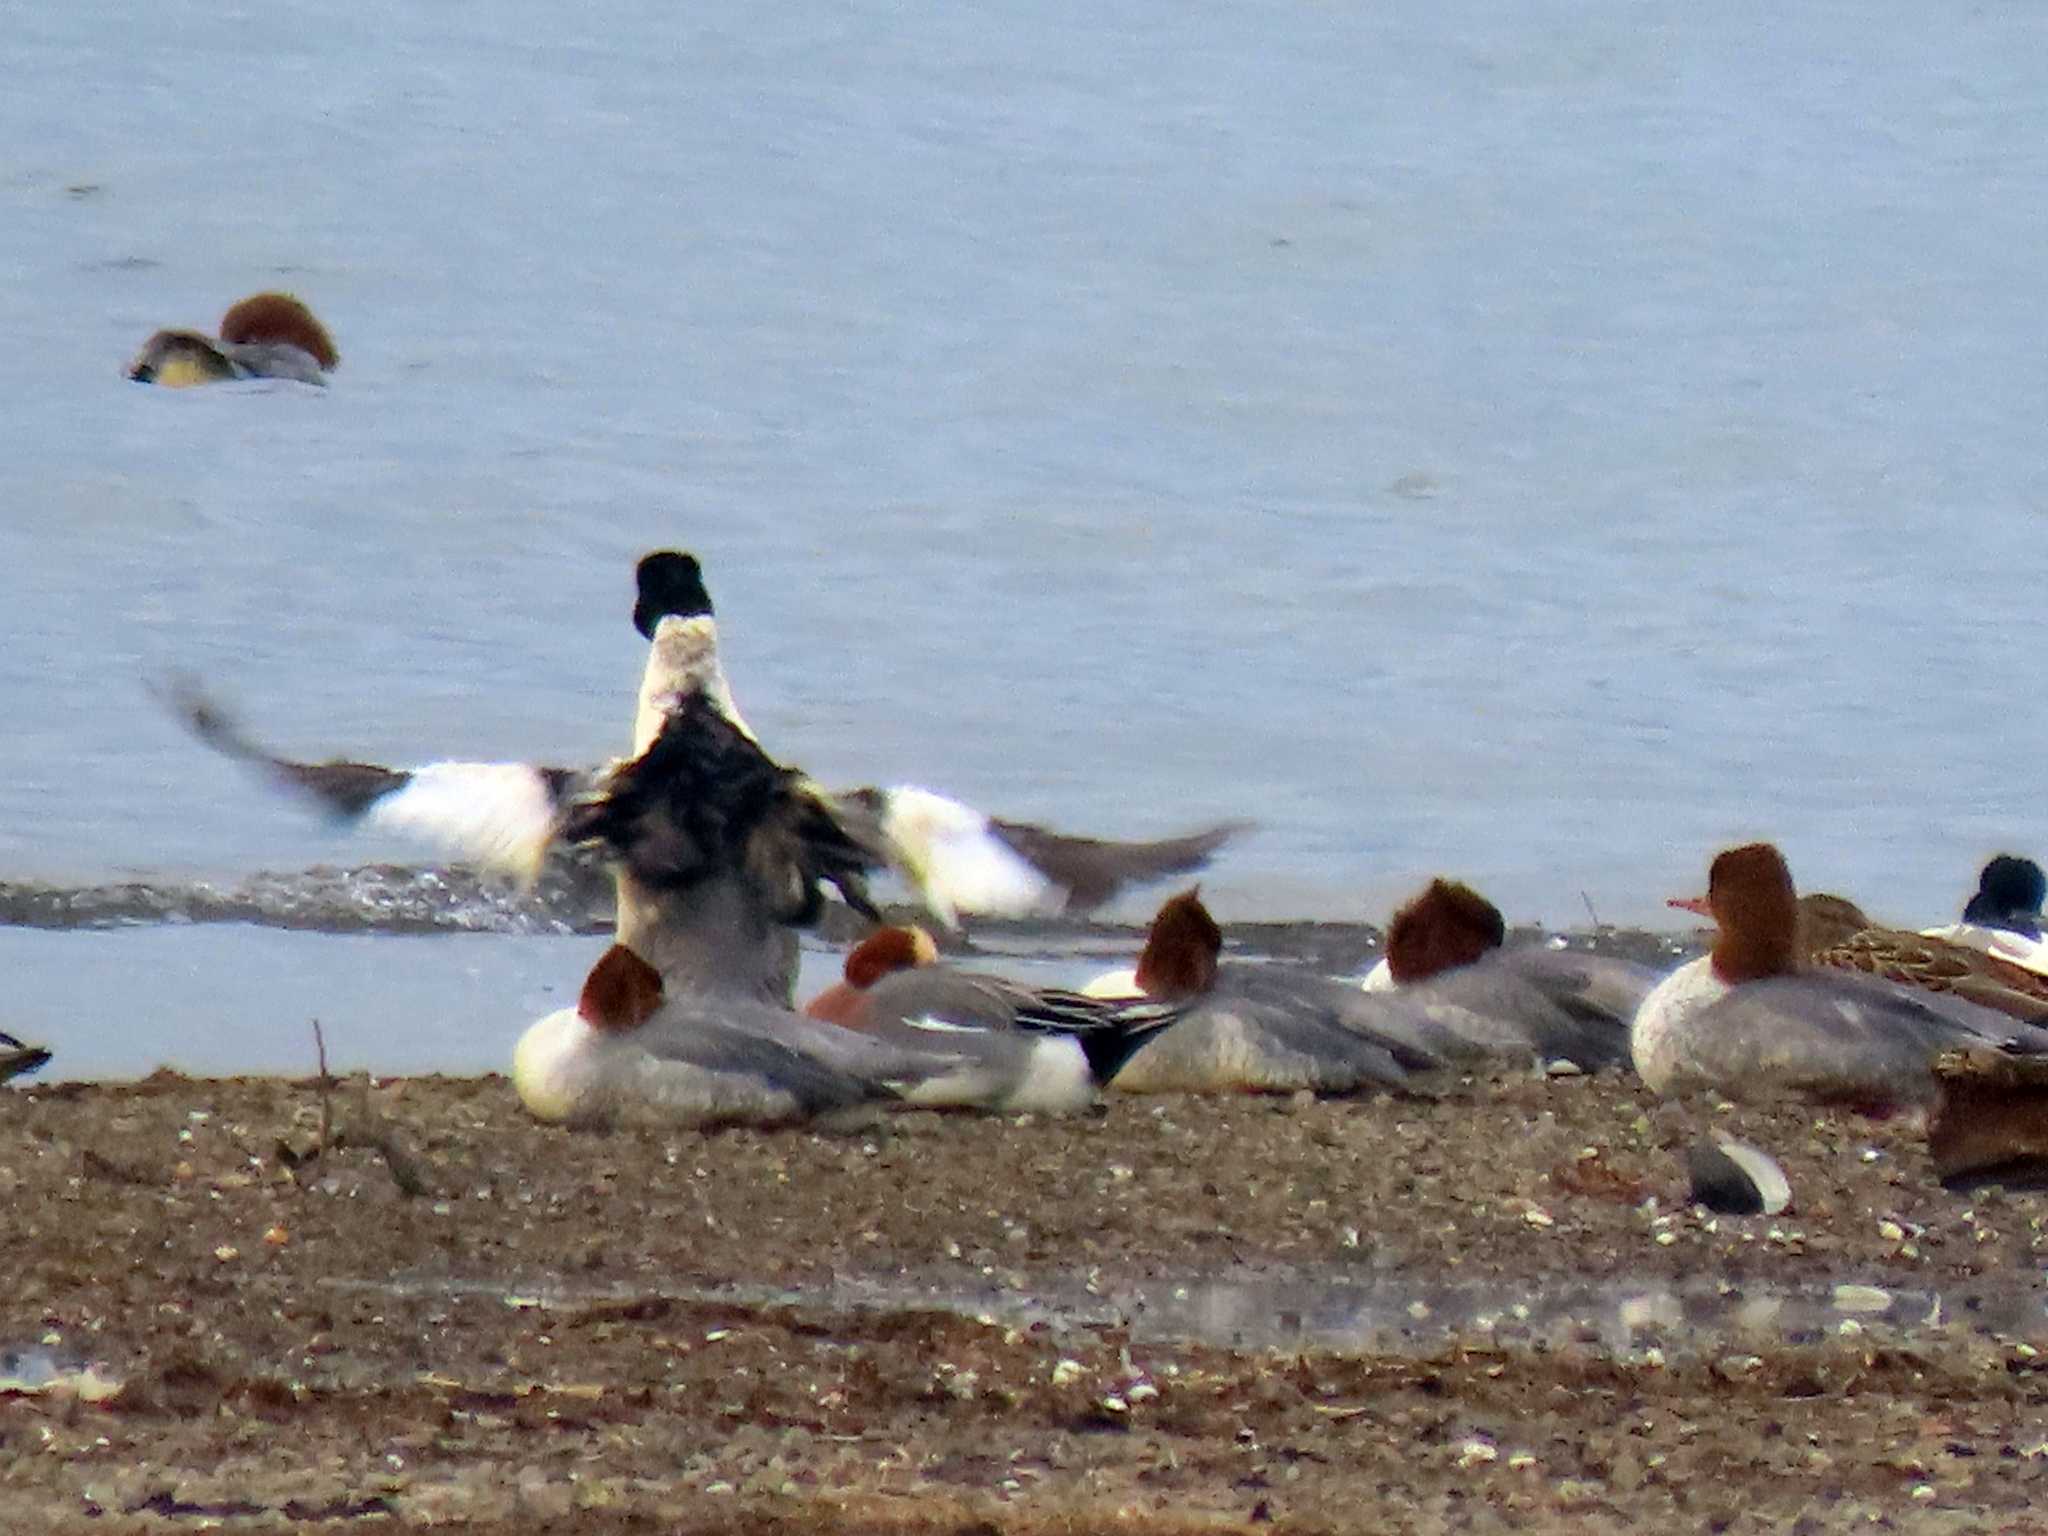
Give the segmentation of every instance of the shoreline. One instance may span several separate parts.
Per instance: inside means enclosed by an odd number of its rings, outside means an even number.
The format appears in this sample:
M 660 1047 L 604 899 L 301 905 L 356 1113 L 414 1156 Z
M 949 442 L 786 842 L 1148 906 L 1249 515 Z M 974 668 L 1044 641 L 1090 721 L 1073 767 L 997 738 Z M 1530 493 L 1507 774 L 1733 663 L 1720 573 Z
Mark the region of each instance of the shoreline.
M 0 1497 L 47 1528 L 123 1530 L 211 1516 L 228 1527 L 372 1516 L 463 1530 L 1036 1530 L 1355 1529 L 1362 1509 L 1387 1530 L 1637 1529 L 1655 1519 L 1723 1529 L 2028 1528 L 2026 1511 L 2047 1487 L 2048 1316 L 2039 1304 L 2048 1197 L 2001 1190 L 1943 1192 L 1914 1128 L 1812 1112 L 1655 1102 L 1620 1078 L 1467 1080 L 1442 1099 L 1123 1098 L 1071 1119 L 898 1113 L 856 1132 L 570 1132 L 530 1122 L 502 1078 L 198 1079 L 163 1074 L 129 1085 L 22 1083 L 0 1094 L 0 1184 L 12 1239 L 0 1281 L 0 1350 L 46 1379 L 0 1396 Z M 1684 1149 L 1713 1129 L 1764 1145 L 1787 1167 L 1794 1205 L 1779 1217 L 1717 1217 L 1685 1205 Z M 93 1363 L 89 1402 L 56 1373 Z

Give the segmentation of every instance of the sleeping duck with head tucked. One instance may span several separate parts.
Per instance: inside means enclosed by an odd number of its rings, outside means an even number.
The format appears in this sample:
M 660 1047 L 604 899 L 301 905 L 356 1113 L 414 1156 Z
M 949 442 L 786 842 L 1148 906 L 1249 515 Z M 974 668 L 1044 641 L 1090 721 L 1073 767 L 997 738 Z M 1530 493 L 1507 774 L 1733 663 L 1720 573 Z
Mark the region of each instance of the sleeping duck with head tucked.
M 135 382 L 181 387 L 254 378 L 279 378 L 323 386 L 340 359 L 329 332 L 302 301 L 290 294 L 266 291 L 237 301 L 223 316 L 218 337 L 187 329 L 163 329 L 150 336 L 125 372 Z

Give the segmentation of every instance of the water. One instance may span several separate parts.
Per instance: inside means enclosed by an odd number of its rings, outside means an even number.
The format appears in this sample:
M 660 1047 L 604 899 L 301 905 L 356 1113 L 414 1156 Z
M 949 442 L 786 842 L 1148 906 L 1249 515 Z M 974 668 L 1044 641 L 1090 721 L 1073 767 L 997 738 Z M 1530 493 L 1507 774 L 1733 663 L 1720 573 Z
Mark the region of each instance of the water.
M 1902 923 L 1950 917 L 1987 852 L 2041 850 L 2028 766 L 2035 722 L 2005 694 L 2033 649 L 2048 396 L 2043 14 L 1836 3 L 1799 8 L 1185 5 L 974 13 L 814 0 L 740 18 L 633 5 L 584 16 L 521 0 L 480 8 L 86 3 L 13 17 L 0 110 L 0 301 L 11 442 L 0 476 L 0 604 L 15 626 L 0 663 L 0 879 L 58 884 L 227 879 L 419 853 L 340 837 L 193 747 L 145 697 L 142 679 L 179 665 L 208 677 L 284 749 L 407 761 L 451 753 L 588 762 L 622 747 L 641 647 L 625 622 L 631 560 L 659 543 L 704 555 L 743 707 L 773 749 L 834 783 L 918 780 L 1011 816 L 1132 835 L 1249 813 L 1262 824 L 1207 880 L 1224 916 L 1373 917 L 1434 871 L 1470 877 L 1518 920 L 1654 921 L 1726 841 L 1773 836 L 1802 876 Z M 123 382 L 120 365 L 158 324 L 210 325 L 233 297 L 276 284 L 309 297 L 344 353 L 334 386 L 150 391 Z

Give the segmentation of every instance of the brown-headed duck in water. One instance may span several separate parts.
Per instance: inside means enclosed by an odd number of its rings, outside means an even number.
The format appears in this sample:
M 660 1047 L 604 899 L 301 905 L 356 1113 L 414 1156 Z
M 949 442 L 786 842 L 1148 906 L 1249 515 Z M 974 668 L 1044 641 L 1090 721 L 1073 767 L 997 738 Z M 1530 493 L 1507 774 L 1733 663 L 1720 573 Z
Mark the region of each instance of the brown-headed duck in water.
M 302 301 L 287 293 L 263 292 L 238 301 L 224 315 L 217 338 L 186 329 L 164 329 L 151 336 L 126 371 L 133 381 L 176 387 L 253 378 L 281 378 L 320 386 L 338 365 L 339 354 L 327 330 Z

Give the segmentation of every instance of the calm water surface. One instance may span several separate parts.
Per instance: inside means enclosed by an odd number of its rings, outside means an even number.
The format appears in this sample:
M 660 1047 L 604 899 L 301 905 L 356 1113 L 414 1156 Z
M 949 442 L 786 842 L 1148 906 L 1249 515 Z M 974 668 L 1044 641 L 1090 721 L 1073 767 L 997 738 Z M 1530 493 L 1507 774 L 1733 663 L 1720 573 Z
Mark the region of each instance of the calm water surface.
M 1130 4 L 1111 16 L 815 1 L 705 20 L 673 7 L 81 4 L 14 17 L 0 108 L 0 379 L 11 417 L 1 524 L 0 878 L 58 884 L 210 878 L 417 852 L 334 835 L 186 742 L 142 690 L 166 666 L 198 670 L 284 748 L 312 754 L 600 757 L 623 746 L 641 646 L 626 624 L 631 560 L 658 543 L 704 555 L 745 709 L 772 748 L 831 782 L 919 780 L 1006 814 L 1125 834 L 1250 813 L 1263 824 L 1207 882 L 1224 915 L 1374 916 L 1432 871 L 1466 874 L 1519 920 L 1653 920 L 1726 840 L 1775 836 L 1803 876 L 1902 922 L 1949 916 L 1988 851 L 2046 851 L 2032 769 L 2041 723 L 2010 689 L 2032 671 L 2047 418 L 2048 12 L 1861 3 L 1782 7 Z M 348 959 L 276 965 L 260 928 L 72 941 L 128 948 L 86 1019 L 18 989 L 19 1028 L 47 1035 L 149 1029 L 160 975 L 203 967 L 230 1038 L 254 1039 L 278 1001 L 235 978 L 271 974 L 296 1021 L 330 1007 Z M 210 325 L 234 296 L 272 284 L 300 290 L 333 326 L 345 358 L 334 384 L 150 392 L 119 367 L 158 324 Z M 439 940 L 388 940 L 378 949 L 394 1065 L 460 961 L 418 962 Z M 575 971 L 507 939 L 480 984 L 513 1018 Z M 15 933 L 13 968 L 56 976 L 63 935 Z

